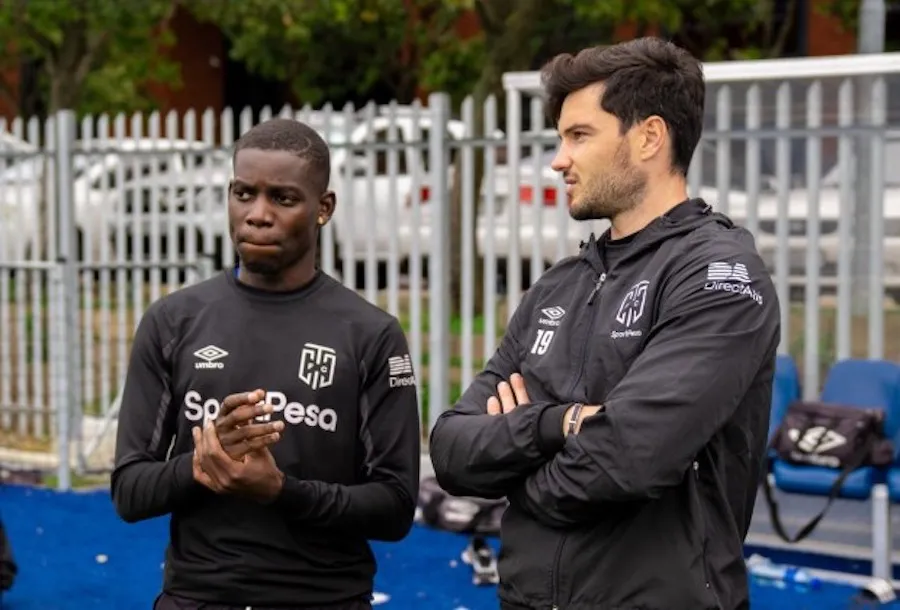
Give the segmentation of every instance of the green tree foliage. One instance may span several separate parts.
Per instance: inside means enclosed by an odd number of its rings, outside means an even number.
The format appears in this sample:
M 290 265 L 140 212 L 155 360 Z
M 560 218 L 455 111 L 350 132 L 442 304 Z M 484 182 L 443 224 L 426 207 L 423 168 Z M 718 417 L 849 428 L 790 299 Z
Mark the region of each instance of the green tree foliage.
M 339 105 L 347 101 L 361 103 L 374 98 L 393 99 L 406 104 L 416 96 L 421 68 L 434 53 L 453 48 L 452 28 L 460 11 L 460 6 L 441 0 L 263 0 L 243 0 L 239 2 L 223 2 L 216 0 L 187 0 L 191 10 L 201 20 L 216 23 L 230 40 L 232 59 L 243 62 L 251 71 L 263 77 L 288 83 L 294 95 L 301 103 L 319 106 L 327 101 Z M 466 64 L 461 60 L 456 66 L 463 72 Z
M 835 17 L 845 31 L 854 31 L 858 28 L 861 5 L 861 0 L 827 0 L 818 4 L 816 9 L 820 14 L 829 15 Z
M 150 106 L 144 86 L 153 82 L 177 86 L 179 82 L 179 67 L 163 58 L 160 51 L 175 41 L 166 24 L 176 8 L 176 0 L 57 0 L 49 1 L 9 0 L 0 4 L 0 39 L 8 46 L 0 58 L 0 70 L 6 73 L 27 61 L 38 66 L 38 87 L 47 113 L 68 107 L 83 112 L 144 109 Z M 9 82 L 1 81 L 0 91 L 18 108 L 18 101 Z
M 782 11 L 777 11 L 775 0 L 610 0 L 603 2 L 584 2 L 580 0 L 564 0 L 572 5 L 583 18 L 612 22 L 631 22 L 637 26 L 640 35 L 654 28 L 698 57 L 708 61 L 780 57 L 785 51 L 785 46 L 792 30 L 797 25 L 795 16 L 798 9 L 805 10 L 796 0 L 789 0 Z M 849 0 L 829 0 L 837 7 L 845 8 Z M 822 10 L 833 12 L 831 6 Z

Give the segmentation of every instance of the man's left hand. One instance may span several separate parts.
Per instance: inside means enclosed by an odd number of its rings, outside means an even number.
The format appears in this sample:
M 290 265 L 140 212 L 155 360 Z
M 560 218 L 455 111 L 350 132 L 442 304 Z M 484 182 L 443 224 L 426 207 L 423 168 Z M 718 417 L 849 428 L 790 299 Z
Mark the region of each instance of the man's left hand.
M 531 402 L 525 386 L 525 381 L 522 375 L 518 373 L 511 374 L 509 382 L 501 382 L 497 387 L 497 392 L 499 397 L 493 396 L 488 399 L 487 406 L 487 414 L 494 415 L 505 414 L 511 412 L 518 406 Z
M 258 501 L 267 503 L 275 500 L 281 491 L 284 479 L 284 475 L 278 468 L 269 450 L 265 447 L 247 453 L 242 461 L 234 460 L 224 451 L 218 437 L 213 423 L 209 422 L 202 428 L 196 427 L 192 430 L 195 447 L 194 454 L 194 469 L 197 480 L 216 493 L 227 493 L 244 496 Z

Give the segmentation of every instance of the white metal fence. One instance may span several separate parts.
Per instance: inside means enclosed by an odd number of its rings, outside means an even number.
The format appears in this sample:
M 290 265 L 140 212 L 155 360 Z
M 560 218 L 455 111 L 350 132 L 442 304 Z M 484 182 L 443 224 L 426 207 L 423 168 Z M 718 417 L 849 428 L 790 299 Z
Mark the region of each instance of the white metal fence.
M 124 378 L 133 329 L 148 304 L 162 295 L 235 263 L 227 234 L 226 189 L 230 173 L 230 147 L 236 136 L 272 114 L 221 113 L 87 117 L 79 122 L 69 111 L 47 119 L 0 124 L 0 446 L 37 448 L 73 456 L 77 468 L 109 468 L 118 394 Z M 577 251 L 579 242 L 606 223 L 576 223 L 568 218 L 564 186 L 548 165 L 557 141 L 537 96 L 537 74 L 507 74 L 505 119 L 493 97 L 483 107 L 483 129 L 477 130 L 472 99 L 453 109 L 446 94 L 433 94 L 425 105 L 281 111 L 316 126 L 334 150 L 332 186 L 339 196 L 335 219 L 323 232 L 322 266 L 401 319 L 408 332 L 427 426 L 451 403 L 491 353 L 523 290 L 552 262 Z M 708 65 L 708 125 L 690 174 L 691 190 L 754 231 L 783 299 L 784 349 L 800 357 L 808 389 L 817 389 L 821 369 L 836 358 L 851 355 L 900 358 L 900 315 L 892 298 L 900 298 L 900 55 Z M 60 484 L 67 487 L 69 460 L 60 460 Z

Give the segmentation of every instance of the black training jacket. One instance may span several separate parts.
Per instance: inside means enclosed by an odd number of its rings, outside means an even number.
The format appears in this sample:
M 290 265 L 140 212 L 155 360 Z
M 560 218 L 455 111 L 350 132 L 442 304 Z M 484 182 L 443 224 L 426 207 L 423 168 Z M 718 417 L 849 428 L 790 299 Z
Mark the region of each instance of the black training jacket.
M 176 292 L 154 303 L 142 317 L 135 337 L 121 403 L 114 470 L 111 483 L 113 501 L 120 516 L 129 523 L 171 513 L 170 540 L 165 563 L 163 590 L 173 595 L 230 606 L 323 606 L 370 595 L 376 566 L 368 539 L 399 540 L 411 529 L 418 492 L 421 442 L 415 383 L 405 337 L 398 321 L 323 273 L 297 292 L 275 294 L 255 290 L 237 282 L 230 270 L 211 279 Z M 281 439 L 270 448 L 277 465 L 287 475 L 283 492 L 271 506 L 210 491 L 192 479 L 192 428 L 217 415 L 222 400 L 231 393 L 264 389 L 276 410 L 270 417 L 285 421 Z
M 507 496 L 510 504 L 502 520 L 499 594 L 503 607 L 572 610 L 688 610 L 748 608 L 748 581 L 741 547 L 749 527 L 766 445 L 776 349 L 780 339 L 779 303 L 770 278 L 749 233 L 699 200 L 688 200 L 640 231 L 606 270 L 593 235 L 579 256 L 563 260 L 545 273 L 524 296 L 497 351 L 454 408 L 441 415 L 431 434 L 430 451 L 438 482 L 451 494 L 493 498 Z M 523 373 L 532 403 L 501 416 L 486 415 L 486 401 L 513 372 Z M 605 406 L 605 410 L 585 420 L 579 435 L 563 438 L 563 413 L 573 401 Z

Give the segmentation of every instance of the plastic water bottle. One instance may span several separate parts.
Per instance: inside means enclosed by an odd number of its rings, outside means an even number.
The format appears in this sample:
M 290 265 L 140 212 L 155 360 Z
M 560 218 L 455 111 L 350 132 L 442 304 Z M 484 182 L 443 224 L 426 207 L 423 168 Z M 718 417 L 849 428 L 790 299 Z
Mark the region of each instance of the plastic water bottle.
M 767 558 L 757 555 L 753 555 L 747 561 L 750 574 L 756 578 L 765 581 L 779 588 L 790 586 L 801 589 L 818 589 L 821 584 L 821 580 L 802 568 L 793 566 L 773 563 Z

